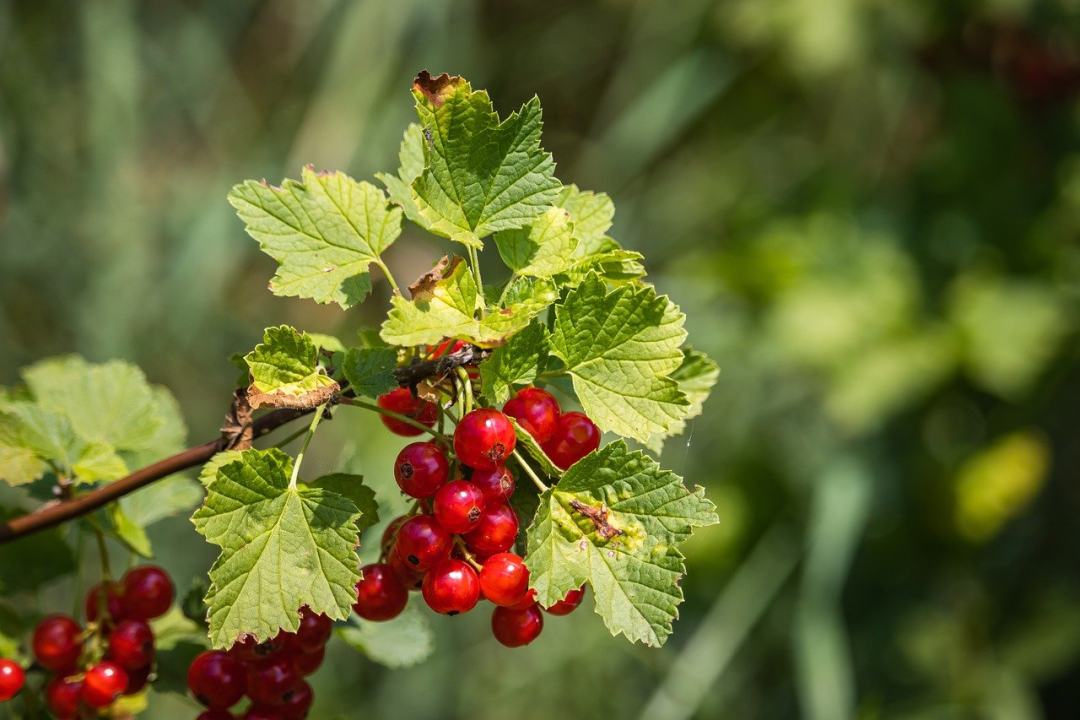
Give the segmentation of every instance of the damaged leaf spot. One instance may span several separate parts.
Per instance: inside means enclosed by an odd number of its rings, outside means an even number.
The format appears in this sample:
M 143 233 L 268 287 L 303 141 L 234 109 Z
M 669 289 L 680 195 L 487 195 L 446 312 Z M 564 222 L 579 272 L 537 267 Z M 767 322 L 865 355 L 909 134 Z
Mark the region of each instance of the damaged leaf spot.
M 611 525 L 608 521 L 609 512 L 607 508 L 602 505 L 598 507 L 590 506 L 575 499 L 570 501 L 570 505 L 573 509 L 591 520 L 595 527 L 596 531 L 602 539 L 609 540 L 615 537 L 623 534 L 623 531 Z

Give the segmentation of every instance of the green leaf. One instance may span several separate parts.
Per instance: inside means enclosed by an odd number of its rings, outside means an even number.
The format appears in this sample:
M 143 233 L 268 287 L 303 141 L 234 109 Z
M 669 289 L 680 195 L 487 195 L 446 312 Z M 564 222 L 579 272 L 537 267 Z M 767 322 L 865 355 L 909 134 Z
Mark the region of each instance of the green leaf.
M 245 223 L 248 234 L 259 242 L 260 248 L 280 264 L 269 288 L 276 295 L 309 298 L 321 303 L 337 302 L 345 310 L 363 301 L 371 290 L 370 264 L 381 264 L 380 256 L 400 235 L 401 209 L 390 206 L 383 192 L 371 183 L 357 181 L 340 172 L 320 173 L 310 166 L 303 168 L 301 181 L 287 180 L 279 187 L 251 180 L 235 186 L 227 198 Z
M 0 427 L 8 445 L 30 450 L 36 457 L 54 463 L 60 472 L 71 479 L 81 482 L 116 479 L 127 474 L 125 462 L 105 443 L 88 443 L 76 435 L 67 416 L 26 401 L 17 401 L 4 404 L 5 411 L 0 416 Z
M 182 475 L 175 475 L 151 484 L 120 499 L 119 503 L 125 513 L 132 521 L 145 528 L 163 519 L 189 510 L 200 502 L 203 496 L 202 488 L 189 477 Z
M 646 442 L 653 436 L 667 433 L 687 415 L 691 403 L 670 376 L 683 362 L 680 348 L 687 334 L 683 327 L 685 316 L 664 296 L 658 296 L 651 287 L 620 287 L 608 293 L 603 282 L 594 274 L 569 293 L 563 302 L 555 306 L 554 330 L 549 338 L 551 352 L 565 363 L 577 395 L 585 411 L 601 429 L 611 431 Z
M 412 222 L 426 227 L 426 222 L 420 213 L 412 186 L 413 182 L 424 172 L 424 154 L 422 130 L 418 124 L 412 122 L 406 129 L 399 150 L 399 170 L 397 176 L 386 173 L 376 173 L 376 177 L 385 185 L 391 201 L 401 207 L 406 215 Z
M 527 326 L 532 317 L 540 313 L 548 304 L 542 296 L 487 313 L 482 319 L 473 317 L 486 305 L 466 264 L 460 258 L 450 257 L 415 286 L 412 301 L 396 295 L 392 299 L 392 308 L 382 326 L 380 335 L 384 341 L 396 345 L 436 344 L 446 336 L 469 341 L 480 346 L 496 346 L 506 338 Z
M 345 473 L 335 473 L 326 475 L 308 483 L 309 487 L 325 489 L 348 499 L 356 506 L 360 513 L 357 525 L 360 531 L 372 526 L 379 521 L 378 506 L 373 489 L 363 484 L 363 476 Z
M 415 602 L 410 602 L 399 616 L 385 622 L 373 622 L 362 620 L 356 625 L 350 625 L 337 630 L 338 636 L 352 648 L 364 654 L 373 661 L 391 668 L 400 668 L 412 666 L 424 661 L 432 654 L 434 647 L 434 637 L 427 617 L 418 610 Z
M 285 325 L 267 328 L 264 332 L 263 342 L 245 356 L 252 380 L 248 393 L 248 399 L 253 409 L 263 406 L 303 408 L 311 408 L 326 402 L 339 389 L 337 383 L 325 373 L 318 363 L 318 348 L 308 335 Z
M 555 161 L 540 145 L 542 124 L 539 100 L 534 97 L 517 112 L 500 121 L 486 92 L 473 90 L 463 78 L 444 75 L 432 79 L 426 72 L 417 77 L 413 90 L 423 135 L 424 171 L 412 183 L 418 213 L 425 229 L 469 246 L 480 247 L 480 239 L 497 231 L 524 227 L 552 205 L 561 186 L 554 176 Z
M 523 330 L 513 336 L 503 345 L 495 349 L 487 360 L 480 364 L 479 368 L 484 396 L 494 403 L 501 404 L 506 402 L 514 391 L 514 386 L 531 384 L 536 378 L 541 360 L 546 353 L 545 326 L 534 320 Z
M 686 421 L 701 414 L 703 405 L 719 375 L 719 367 L 706 354 L 690 349 L 683 349 L 684 358 L 682 363 L 671 376 L 676 382 L 690 403 L 684 416 L 672 424 L 667 431 L 668 437 L 680 434 L 685 428 Z M 664 435 L 658 435 L 650 443 L 650 448 L 658 452 L 661 448 Z
M 541 496 L 539 509 L 528 531 L 528 552 L 526 560 L 539 603 L 546 607 L 560 600 L 568 591 L 587 583 L 593 588 L 597 612 L 613 635 L 624 634 L 629 640 L 655 646 L 662 645 L 671 632 L 683 597 L 678 582 L 686 567 L 677 545 L 689 537 L 693 528 L 718 523 L 714 505 L 704 497 L 702 488 L 688 490 L 677 475 L 661 469 L 650 457 L 640 451 L 630 452 L 623 441 L 617 441 L 585 457 L 568 470 L 559 483 Z
M 534 437 L 529 432 L 519 425 L 514 418 L 508 418 L 514 427 L 518 449 L 534 460 L 541 472 L 549 477 L 558 478 L 562 476 L 563 471 L 555 465 L 548 457 Z
M 569 214 L 573 227 L 573 235 L 576 241 L 575 253 L 580 257 L 594 254 L 602 250 L 607 232 L 611 227 L 614 215 L 614 206 L 609 196 L 604 193 L 596 193 L 589 191 L 581 191 L 575 184 L 563 187 L 554 205 L 566 210 Z
M 573 235 L 573 226 L 568 212 L 560 208 L 551 208 L 538 218 L 528 227 L 500 232 L 495 235 L 496 246 L 503 262 L 517 274 L 534 277 L 550 277 L 568 270 L 575 263 L 574 254 L 578 241 Z
M 350 348 L 345 352 L 340 368 L 351 389 L 358 395 L 375 397 L 396 388 L 398 384 L 394 372 L 397 365 L 397 351 L 392 348 Z
M 153 553 L 150 541 L 144 529 L 125 513 L 120 504 L 112 503 L 108 508 L 106 512 L 113 535 L 122 543 L 133 552 L 145 558 L 153 557 Z
M 345 344 L 337 337 L 330 334 L 311 332 L 306 333 L 319 349 L 330 353 L 345 352 Z
M 43 475 L 47 468 L 47 464 L 37 456 L 35 452 L 28 448 L 9 445 L 0 442 L 0 479 L 11 485 L 17 485 L 30 483 Z
M 75 555 L 57 528 L 53 528 L 0 544 L 0 592 L 6 599 L 20 593 L 33 591 L 50 582 L 75 572 Z M 6 508 L 0 511 L 0 521 L 7 521 L 24 513 Z
M 283 631 L 295 631 L 299 626 L 299 607 L 306 605 L 315 613 L 323 613 L 332 619 L 345 619 L 350 613 L 360 575 L 357 552 L 359 511 L 350 500 L 326 489 L 289 485 L 292 459 L 280 450 L 245 450 L 240 459 L 221 467 L 209 487 L 204 505 L 192 516 L 196 529 L 223 552 L 210 571 L 211 586 L 207 598 L 210 639 L 215 647 L 229 647 L 245 634 L 261 642 Z
M 199 481 L 203 486 L 208 487 L 216 478 L 220 470 L 227 465 L 242 459 L 243 451 L 239 450 L 224 450 L 213 455 L 202 468 L 198 477 Z
M 79 453 L 71 468 L 76 480 L 80 482 L 113 481 L 128 474 L 128 469 L 126 464 L 123 460 L 109 445 L 102 443 L 92 443 L 81 446 Z

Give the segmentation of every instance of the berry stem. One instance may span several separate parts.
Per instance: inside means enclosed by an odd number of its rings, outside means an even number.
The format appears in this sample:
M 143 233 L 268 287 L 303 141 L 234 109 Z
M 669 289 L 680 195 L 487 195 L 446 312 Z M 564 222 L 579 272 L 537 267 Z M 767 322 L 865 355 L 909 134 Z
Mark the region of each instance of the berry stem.
M 104 533 L 95 520 L 89 518 L 88 521 L 93 530 L 95 537 L 99 553 L 102 568 L 103 580 L 110 580 L 112 576 L 110 568 L 109 558 Z
M 309 427 L 302 427 L 275 443 L 274 443 L 272 447 L 281 449 L 309 431 Z
M 476 281 L 478 295 L 482 298 L 484 290 L 476 247 L 468 246 L 469 261 Z M 481 319 L 484 315 L 484 310 L 482 305 L 479 312 Z
M 400 295 L 401 293 L 400 289 L 387 265 L 380 259 L 374 261 L 382 271 L 395 294 Z
M 469 564 L 478 572 L 482 569 L 482 565 L 477 561 L 475 557 L 468 549 L 461 535 L 454 535 L 454 544 L 456 548 L 460 553 L 463 559 Z
M 466 370 L 459 366 L 454 370 L 461 384 L 464 398 L 464 410 L 463 414 L 467 414 L 472 411 L 474 404 L 474 400 L 471 381 Z
M 407 416 L 388 410 L 377 405 L 358 398 L 352 398 L 342 397 L 338 399 L 338 403 L 344 405 L 366 409 L 389 417 L 416 428 L 437 438 L 445 439 L 447 437 L 443 433 L 427 426 Z
M 528 464 L 516 448 L 512 454 L 516 461 L 532 481 L 537 488 L 542 493 L 548 491 L 549 487 L 538 477 L 532 468 Z
M 315 412 L 306 436 L 302 446 L 296 457 L 291 475 L 289 489 L 295 489 L 297 484 L 300 469 L 304 456 L 313 437 L 326 409 L 326 404 L 324 403 L 317 408 Z

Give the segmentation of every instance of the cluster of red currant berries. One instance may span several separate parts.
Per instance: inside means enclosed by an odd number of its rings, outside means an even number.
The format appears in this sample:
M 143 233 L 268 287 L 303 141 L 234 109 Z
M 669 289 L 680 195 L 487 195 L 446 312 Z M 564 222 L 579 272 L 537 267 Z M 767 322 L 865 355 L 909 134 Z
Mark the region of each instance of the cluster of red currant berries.
M 164 614 L 172 604 L 175 590 L 169 576 L 159 566 L 146 565 L 129 570 L 119 582 L 104 581 L 91 588 L 85 599 L 86 628 L 69 616 L 57 614 L 47 616 L 36 626 L 32 640 L 32 649 L 37 665 L 53 674 L 45 687 L 45 702 L 52 714 L 60 720 L 71 720 L 86 712 L 95 713 L 112 705 L 120 696 L 133 694 L 145 687 L 152 673 L 155 649 L 154 635 L 148 621 Z M 12 660 L 4 659 L 0 661 L 0 700 L 10 700 L 22 689 L 25 679 L 24 669 Z
M 256 643 L 252 637 L 236 644 L 227 651 L 213 650 L 201 653 L 191 664 L 188 671 L 188 686 L 194 697 L 209 709 L 198 716 L 198 720 L 232 720 L 237 717 L 229 710 L 246 696 L 252 702 L 241 717 L 245 720 L 301 720 L 307 716 L 314 699 L 312 688 L 304 679 L 322 665 L 326 644 L 332 633 L 333 623 L 327 616 L 313 613 L 306 606 L 301 613 L 300 626 L 296 632 L 282 632 L 268 642 Z
M 453 477 L 448 449 L 436 442 L 415 442 L 403 447 L 396 460 L 393 473 L 402 492 L 418 500 L 414 514 L 397 518 L 387 528 L 382 538 L 383 561 L 362 568 L 363 578 L 357 587 L 356 613 L 367 620 L 381 621 L 393 618 L 405 608 L 408 590 L 420 590 L 427 605 L 440 614 L 455 615 L 473 609 L 482 596 L 495 605 L 491 626 L 497 640 L 510 648 L 526 645 L 540 634 L 544 620 L 529 584 L 529 572 L 520 556 L 512 552 L 519 530 L 518 518 L 508 502 L 515 489 L 515 479 L 504 465 L 515 449 L 516 437 L 509 415 L 533 436 L 556 465 L 565 469 L 599 446 L 600 431 L 585 414 L 574 412 L 562 413 L 553 395 L 532 386 L 518 392 L 500 411 L 486 408 L 473 410 L 460 420 L 453 435 L 453 455 L 469 477 Z M 438 416 L 438 407 L 402 387 L 378 398 L 378 405 L 432 428 Z M 580 604 L 584 589 L 577 589 L 546 611 L 553 615 L 566 615 Z M 417 436 L 422 430 L 385 415 L 381 419 L 392 432 L 404 436 Z

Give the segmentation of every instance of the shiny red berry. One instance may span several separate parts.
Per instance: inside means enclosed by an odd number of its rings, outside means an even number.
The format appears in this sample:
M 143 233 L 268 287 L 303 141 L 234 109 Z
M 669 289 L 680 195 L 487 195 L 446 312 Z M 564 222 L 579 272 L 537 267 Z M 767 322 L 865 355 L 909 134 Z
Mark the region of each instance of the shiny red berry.
M 276 657 L 248 667 L 246 680 L 247 694 L 256 705 L 280 706 L 288 700 L 290 693 L 296 689 L 303 680 L 289 659 L 284 657 Z
M 377 398 L 377 404 L 382 408 L 410 418 L 428 427 L 433 427 L 438 416 L 438 409 L 436 405 L 428 401 L 414 397 L 408 388 L 398 388 Z M 391 417 L 380 415 L 381 420 L 390 431 L 398 435 L 408 437 L 420 435 L 423 431 L 413 426 Z
M 70 617 L 62 615 L 51 615 L 42 620 L 35 629 L 32 642 L 33 652 L 39 664 L 52 671 L 64 671 L 74 667 L 82 650 L 82 641 L 79 637 L 82 631 L 79 625 Z
M 148 665 L 154 657 L 154 636 L 150 627 L 146 622 L 139 620 L 124 620 L 118 624 L 108 637 L 108 657 L 126 669 L 136 669 Z
M 388 554 L 392 548 L 398 530 L 403 523 L 407 520 L 407 516 L 399 516 L 390 522 L 385 528 L 381 537 L 380 547 L 384 555 Z
M 313 691 L 307 682 L 301 681 L 301 683 L 289 693 L 285 702 L 279 707 L 280 717 L 286 720 L 303 720 L 307 717 L 314 699 Z
M 585 414 L 577 412 L 571 412 L 560 415 L 554 431 L 550 439 L 541 447 L 556 466 L 566 469 L 599 447 L 601 438 L 601 431 Z
M 399 528 L 393 552 L 415 570 L 427 570 L 449 555 L 452 544 L 451 534 L 437 522 L 433 515 L 418 515 L 410 518 Z
M 199 702 L 208 707 L 222 709 L 230 707 L 242 698 L 246 690 L 245 665 L 223 651 L 211 650 L 202 653 L 195 658 L 189 667 L 187 677 L 188 686 L 193 695 Z
M 464 533 L 474 528 L 479 522 L 485 506 L 485 499 L 482 490 L 472 483 L 462 480 L 455 480 L 440 488 L 434 499 L 434 516 L 441 526 L 452 533 Z
M 507 415 L 512 417 L 541 444 L 548 441 L 554 432 L 560 413 L 560 408 L 555 398 L 549 393 L 541 389 L 533 387 L 527 387 L 520 391 L 504 405 L 503 412 Z
M 356 586 L 357 598 L 353 608 L 360 617 L 374 621 L 385 621 L 397 616 L 403 611 L 408 599 L 407 590 L 389 565 L 384 563 L 376 563 L 361 567 L 362 578 Z
M 208 709 L 199 715 L 195 720 L 235 720 L 235 716 L 227 710 L 217 709 Z
M 59 720 L 73 720 L 78 716 L 81 692 L 83 684 L 82 680 L 76 680 L 56 675 L 48 684 L 45 689 L 45 701 L 51 713 Z
M 130 695 L 138 692 L 144 688 L 147 684 L 152 670 L 152 665 L 148 664 L 140 668 L 127 669 L 128 681 L 123 694 Z
M 321 665 L 325 656 L 325 646 L 323 646 L 312 652 L 299 652 L 292 655 L 291 659 L 294 667 L 301 676 L 306 676 L 315 672 Z
M 480 489 L 485 499 L 485 505 L 489 507 L 505 503 L 513 495 L 515 488 L 515 481 L 513 476 L 504 465 L 493 469 L 472 471 L 471 482 Z
M 585 590 L 584 586 L 577 589 L 569 591 L 564 598 L 550 607 L 545 609 L 548 614 L 559 616 L 568 615 L 580 605 L 583 599 Z
M 228 651 L 229 655 L 241 663 L 257 662 L 279 654 L 285 649 L 285 638 L 283 633 L 263 642 L 256 642 L 254 637 L 248 636 L 235 644 Z
M 386 562 L 407 591 L 417 591 L 421 589 L 425 572 L 420 570 L 415 569 L 405 560 L 399 557 L 395 554 L 391 553 Z
M 526 645 L 533 641 L 540 633 L 543 627 L 543 615 L 536 604 L 521 610 L 505 607 L 496 607 L 493 613 L 491 624 L 494 636 L 500 643 L 508 647 L 518 647 Z
M 505 463 L 514 449 L 516 442 L 516 436 L 512 425 L 504 413 L 491 409 L 476 409 L 464 416 L 454 431 L 454 450 L 459 460 L 466 466 L 476 469 L 493 469 Z
M 167 612 L 173 601 L 175 592 L 173 584 L 167 573 L 162 568 L 152 565 L 143 565 L 128 571 L 123 578 L 124 592 L 125 617 L 147 620 L 161 616 Z
M 286 720 L 280 712 L 280 708 L 270 707 L 262 707 L 257 705 L 253 705 L 247 710 L 243 716 L 243 720 Z
M 0 702 L 8 701 L 14 697 L 22 688 L 25 682 L 25 673 L 22 667 L 17 663 L 10 659 L 4 658 L 0 660 Z
M 523 610 L 536 604 L 536 596 L 537 594 L 535 589 L 530 588 L 523 598 L 510 607 L 516 610 Z
M 506 504 L 487 508 L 482 514 L 479 522 L 474 529 L 464 536 L 465 542 L 469 548 L 482 557 L 487 557 L 496 553 L 506 552 L 512 548 L 518 534 L 518 519 L 513 510 Z
M 92 708 L 103 708 L 112 704 L 126 689 L 128 682 L 127 672 L 117 664 L 109 661 L 102 661 L 89 669 L 85 674 L 80 694 L 80 699 L 83 703 Z
M 451 558 L 441 562 L 429 571 L 425 577 L 423 585 L 423 597 L 431 609 L 439 613 L 454 615 L 471 610 L 479 600 L 480 586 L 477 574 L 473 568 L 463 561 Z
M 492 555 L 485 560 L 479 576 L 483 596 L 496 605 L 511 607 L 523 600 L 528 594 L 529 572 L 521 557 L 514 553 L 504 552 Z
M 84 606 L 86 622 L 97 622 L 102 616 L 103 609 L 107 618 L 106 625 L 114 625 L 124 618 L 125 608 L 123 596 L 123 586 L 120 582 L 108 581 L 102 581 L 91 587 L 86 596 Z
M 433 442 L 415 442 L 407 445 L 399 452 L 394 467 L 394 474 L 398 485 L 403 492 L 414 498 L 425 498 L 433 496 L 446 481 L 449 474 L 449 464 L 445 453 L 439 445 Z
M 324 614 L 316 614 L 306 607 L 302 609 L 300 625 L 297 631 L 295 644 L 304 652 L 313 652 L 325 646 L 331 635 L 333 628 L 333 621 Z

